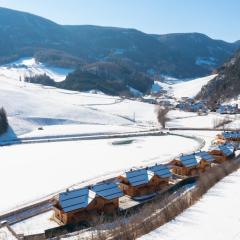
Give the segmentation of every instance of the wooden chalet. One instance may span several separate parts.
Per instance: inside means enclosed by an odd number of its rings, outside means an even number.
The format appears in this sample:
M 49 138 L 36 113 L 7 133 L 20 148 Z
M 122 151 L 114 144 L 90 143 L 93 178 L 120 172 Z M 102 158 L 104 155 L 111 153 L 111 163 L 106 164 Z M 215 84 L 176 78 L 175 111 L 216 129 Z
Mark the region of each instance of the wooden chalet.
M 166 165 L 156 165 L 149 168 L 140 169 L 134 170 L 132 170 L 119 177 L 120 183 L 120 187 L 126 195 L 128 195 L 132 197 L 138 197 L 151 194 L 156 192 L 160 190 L 169 183 L 169 180 L 171 176 L 171 173 Z
M 97 204 L 100 211 L 105 213 L 108 214 L 113 214 L 119 207 L 119 198 L 123 196 L 124 195 L 123 192 L 116 183 L 112 182 L 105 183 L 103 182 L 104 183 L 99 183 L 93 186 L 92 189 L 96 194 L 98 197 Z
M 218 135 L 217 136 L 217 141 L 218 139 L 220 143 L 222 141 L 227 142 L 238 142 L 239 144 L 240 140 L 240 133 L 239 131 L 235 131 L 233 132 L 223 132 L 222 134 Z
M 197 175 L 205 171 L 210 168 L 215 159 L 208 152 L 204 151 L 200 151 L 195 153 L 181 156 L 177 159 L 173 160 L 170 164 L 172 165 L 172 171 L 174 174 L 186 176 L 192 176 Z
M 89 221 L 93 220 L 96 215 L 103 213 L 109 214 L 112 213 L 112 215 L 118 206 L 118 201 L 119 197 L 123 196 L 123 193 L 120 189 L 116 183 L 100 183 L 91 187 L 87 187 L 75 190 L 67 191 L 59 194 L 59 198 L 54 205 L 54 219 L 58 222 L 62 224 L 68 224 L 77 223 L 81 221 Z
M 211 146 L 209 150 L 209 152 L 214 158 L 216 163 L 221 163 L 234 157 L 235 155 L 235 150 L 233 146 L 229 143 L 225 143 L 225 144 Z
M 148 168 L 148 169 L 154 173 L 154 177 L 155 176 L 159 178 L 159 184 L 160 186 L 158 187 L 162 188 L 160 187 L 166 185 L 169 185 L 169 182 L 172 176 L 172 174 L 168 166 L 164 164 L 155 164 L 155 165 Z
M 213 164 L 215 159 L 214 158 L 212 155 L 205 151 L 201 151 L 194 153 L 194 154 L 198 162 L 198 166 L 199 172 L 204 172 L 208 170 L 212 165 Z
M 172 169 L 172 171 L 174 174 L 186 176 L 193 176 L 198 174 L 199 172 L 199 168 L 197 159 L 195 154 L 191 154 L 187 155 L 183 155 L 178 158 L 180 159 L 176 159 L 170 162 Z

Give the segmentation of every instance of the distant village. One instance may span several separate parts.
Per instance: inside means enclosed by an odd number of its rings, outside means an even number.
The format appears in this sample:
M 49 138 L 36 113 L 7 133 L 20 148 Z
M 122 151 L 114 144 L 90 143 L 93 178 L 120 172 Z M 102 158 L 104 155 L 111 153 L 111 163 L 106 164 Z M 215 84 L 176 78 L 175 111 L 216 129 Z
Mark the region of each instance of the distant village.
M 175 99 L 168 97 L 168 99 L 159 97 L 160 98 L 150 97 L 152 96 L 148 96 L 146 97 L 138 98 L 138 102 L 139 101 L 151 104 L 155 104 L 159 105 L 173 109 L 177 109 L 188 112 L 204 113 L 206 114 L 209 112 L 216 112 L 222 114 L 236 114 L 240 113 L 240 109 L 238 105 L 239 104 L 218 104 L 217 107 L 211 108 L 208 105 L 206 101 L 199 101 L 192 98 L 184 97 L 183 97 L 179 100 L 176 103 Z

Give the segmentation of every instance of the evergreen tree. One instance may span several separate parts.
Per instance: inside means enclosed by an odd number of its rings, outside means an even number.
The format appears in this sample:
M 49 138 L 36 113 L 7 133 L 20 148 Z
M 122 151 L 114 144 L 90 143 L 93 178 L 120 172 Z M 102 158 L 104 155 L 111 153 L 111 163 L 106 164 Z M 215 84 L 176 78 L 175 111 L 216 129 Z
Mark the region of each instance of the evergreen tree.
M 6 132 L 8 128 L 8 121 L 6 112 L 4 108 L 2 108 L 4 107 L 0 108 L 0 134 L 2 134 Z

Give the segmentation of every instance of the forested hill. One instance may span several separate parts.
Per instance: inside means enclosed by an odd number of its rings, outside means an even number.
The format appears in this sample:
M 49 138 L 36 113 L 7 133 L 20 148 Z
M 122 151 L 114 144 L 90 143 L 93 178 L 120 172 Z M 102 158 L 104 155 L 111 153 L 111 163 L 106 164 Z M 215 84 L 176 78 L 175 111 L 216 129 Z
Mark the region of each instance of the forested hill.
M 212 70 L 220 66 L 231 56 L 232 56 L 240 44 L 239 42 L 231 43 L 212 39 L 202 34 L 196 33 L 157 35 L 147 34 L 134 29 L 128 29 L 108 27 L 90 26 L 63 26 L 43 18 L 27 13 L 12 10 L 4 8 L 0 8 L 0 29 L 1 33 L 0 44 L 0 63 L 6 63 L 25 56 L 33 56 L 43 62 L 59 66 L 72 67 L 99 62 L 113 62 L 120 61 L 129 64 L 137 71 L 156 76 L 158 74 L 174 76 L 180 78 L 191 78 L 206 75 L 212 72 Z

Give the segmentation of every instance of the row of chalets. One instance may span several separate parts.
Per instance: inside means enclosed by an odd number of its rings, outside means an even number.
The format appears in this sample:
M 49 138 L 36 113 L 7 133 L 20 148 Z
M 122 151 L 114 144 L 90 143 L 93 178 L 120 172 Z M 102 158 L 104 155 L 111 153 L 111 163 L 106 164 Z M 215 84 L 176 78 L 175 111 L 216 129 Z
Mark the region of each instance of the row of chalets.
M 158 193 L 159 195 L 165 189 L 175 184 L 174 179 L 178 176 L 184 177 L 195 176 L 205 172 L 215 164 L 219 164 L 234 157 L 236 148 L 235 143 L 240 141 L 240 132 L 233 132 L 217 135 L 217 144 L 210 147 L 208 151 L 201 151 L 186 155 L 182 155 L 166 164 L 157 164 L 143 168 L 137 169 L 132 169 L 113 179 L 98 183 L 93 185 L 78 189 L 70 190 L 60 193 L 58 197 L 54 199 L 54 220 L 61 224 L 74 224 L 83 221 L 89 221 L 100 214 L 111 215 L 116 213 L 119 209 L 119 205 L 120 199 L 127 196 L 130 199 L 134 199 Z

